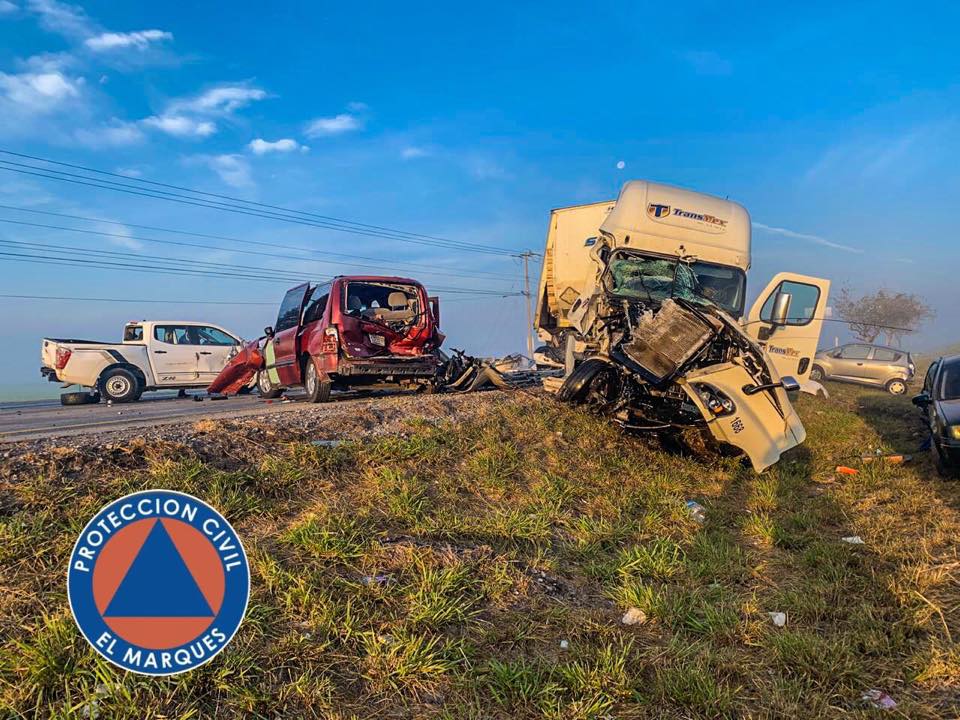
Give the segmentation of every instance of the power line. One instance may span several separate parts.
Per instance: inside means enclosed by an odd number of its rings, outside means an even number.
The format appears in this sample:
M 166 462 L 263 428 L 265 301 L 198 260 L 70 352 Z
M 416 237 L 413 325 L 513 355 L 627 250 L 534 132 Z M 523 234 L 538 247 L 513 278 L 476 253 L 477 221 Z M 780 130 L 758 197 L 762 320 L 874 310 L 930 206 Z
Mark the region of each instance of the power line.
M 276 301 L 269 302 L 265 301 L 260 302 L 227 300 L 214 301 L 208 300 L 177 300 L 106 298 L 63 296 L 33 295 L 18 294 L 0 294 L 0 298 L 9 299 L 18 299 L 64 301 L 104 302 L 121 303 L 145 303 L 168 304 L 211 305 L 248 305 L 273 306 L 277 305 Z
M 442 239 L 433 239 L 429 236 L 415 236 L 392 230 L 372 230 L 358 224 L 346 225 L 341 221 L 312 220 L 301 217 L 302 213 L 294 210 L 266 211 L 159 190 L 147 187 L 115 182 L 73 173 L 4 160 L 0 160 L 0 169 L 12 172 L 79 185 L 182 204 L 249 216 L 326 229 L 358 235 L 485 254 L 504 256 L 515 255 L 514 251 L 458 241 Z M 0 149 L 0 153 L 14 154 L 9 151 Z
M 513 251 L 479 244 L 399 230 L 392 228 L 353 221 L 249 200 L 221 194 L 202 191 L 187 187 L 144 179 L 84 166 L 2 149 L 0 153 L 7 155 L 84 171 L 149 185 L 177 190 L 203 196 L 212 197 L 293 214 L 297 214 L 322 220 L 352 226 L 442 242 L 487 249 L 501 249 L 508 253 Z
M 151 226 L 146 226 L 61 213 L 0 204 L 0 209 L 5 209 L 67 218 L 82 221 L 148 229 L 162 232 L 224 240 L 237 243 L 297 251 L 340 258 L 367 260 L 374 262 L 385 263 L 384 259 L 352 254 L 314 250 L 310 248 L 247 240 Z M 115 233 L 4 218 L 0 218 L 0 222 L 28 227 L 58 230 L 77 233 L 210 250 L 223 250 L 237 253 L 277 258 L 277 254 L 211 245 L 138 236 L 121 233 Z M 486 276 L 511 280 L 513 277 L 503 274 L 480 271 L 466 272 L 451 270 L 437 271 L 434 266 L 417 263 L 389 261 L 390 265 L 409 267 L 428 271 L 438 275 L 444 275 L 468 277 Z M 367 267 L 356 263 L 337 263 L 357 267 Z M 285 256 L 291 259 L 298 260 L 309 259 L 297 256 Z M 327 262 L 332 265 L 332 261 L 312 260 L 314 262 Z
M 97 302 L 131 304 L 135 303 L 146 304 L 176 304 L 199 305 L 238 305 L 277 306 L 277 301 L 205 300 L 178 300 L 110 298 L 40 295 L 16 294 L 0 294 L 0 299 L 17 299 L 55 301 Z M 467 301 L 469 297 L 459 297 L 445 302 L 454 302 Z M 513 295 L 506 295 L 505 297 L 513 297 Z
M 142 263 L 118 262 L 99 257 L 87 259 L 47 253 L 42 255 L 27 253 L 0 252 L 0 257 L 4 257 L 13 262 L 24 262 L 43 265 L 54 265 L 80 267 L 89 267 L 97 269 L 120 269 L 132 272 L 151 274 L 161 274 L 194 277 L 213 277 L 225 279 L 237 279 L 267 282 L 297 283 L 303 281 L 303 275 L 283 275 L 280 271 L 256 272 L 243 272 L 243 266 L 225 266 L 239 269 L 238 271 L 222 270 L 197 270 L 177 265 L 154 264 L 150 267 L 144 267 Z M 434 286 L 431 290 L 440 293 L 490 295 L 491 296 L 507 296 L 511 292 L 473 288 L 440 287 Z M 132 253 L 88 250 L 74 250 L 72 251 L 114 258 L 124 259 L 131 257 L 138 260 L 151 257 Z M 42 248 L 57 247 L 37 243 L 18 243 L 30 249 L 34 245 Z M 158 258 L 161 262 L 188 263 L 175 258 Z M 0 241 L 0 244 L 17 246 L 16 241 Z

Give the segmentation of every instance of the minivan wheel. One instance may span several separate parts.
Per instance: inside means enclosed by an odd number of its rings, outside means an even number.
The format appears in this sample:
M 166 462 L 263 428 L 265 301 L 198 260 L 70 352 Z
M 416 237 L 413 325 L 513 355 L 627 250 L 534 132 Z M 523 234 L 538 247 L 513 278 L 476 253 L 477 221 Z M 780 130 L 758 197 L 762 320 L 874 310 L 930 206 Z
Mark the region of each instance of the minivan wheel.
M 271 399 L 279 397 L 282 393 L 282 387 L 273 384 L 270 378 L 267 370 L 260 370 L 257 375 L 257 386 L 260 397 L 267 399 Z
M 821 367 L 817 365 L 814 365 L 810 373 L 809 377 L 810 379 L 818 382 L 823 380 L 825 375 Z
M 327 402 L 330 398 L 331 384 L 329 381 L 324 382 L 320 378 L 313 360 L 314 359 L 307 357 L 304 375 L 304 386 L 309 401 L 313 403 Z
M 907 389 L 907 384 L 902 380 L 898 379 L 894 379 L 887 382 L 885 388 L 890 394 L 897 395 L 902 395 L 906 393 Z

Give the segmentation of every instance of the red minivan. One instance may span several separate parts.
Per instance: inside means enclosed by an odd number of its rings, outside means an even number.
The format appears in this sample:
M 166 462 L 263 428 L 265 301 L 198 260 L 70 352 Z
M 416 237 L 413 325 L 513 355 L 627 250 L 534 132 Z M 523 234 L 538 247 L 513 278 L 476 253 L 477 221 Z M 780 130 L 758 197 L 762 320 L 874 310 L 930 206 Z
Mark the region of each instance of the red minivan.
M 232 394 L 257 374 L 257 383 L 262 397 L 276 397 L 287 387 L 302 385 L 312 403 L 329 400 L 331 390 L 367 385 L 382 384 L 431 387 L 436 380 L 442 363 L 438 351 L 445 337 L 439 331 L 439 299 L 429 297 L 421 283 L 408 278 L 373 276 L 340 276 L 327 283 L 315 285 L 305 283 L 289 290 L 282 301 L 275 326 L 265 328 L 265 337 L 246 346 L 224 369 L 208 388 L 208 392 Z

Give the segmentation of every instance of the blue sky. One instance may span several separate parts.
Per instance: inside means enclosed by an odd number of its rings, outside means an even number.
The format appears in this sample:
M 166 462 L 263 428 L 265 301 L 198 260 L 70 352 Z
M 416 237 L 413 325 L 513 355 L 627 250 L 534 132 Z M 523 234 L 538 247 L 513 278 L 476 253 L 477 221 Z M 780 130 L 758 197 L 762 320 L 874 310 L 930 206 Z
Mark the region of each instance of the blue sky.
M 502 248 L 540 250 L 550 207 L 612 198 L 627 178 L 653 179 L 736 199 L 748 207 L 756 224 L 750 287 L 755 293 L 782 268 L 824 276 L 857 290 L 881 287 L 922 293 L 940 312 L 913 341 L 918 348 L 943 345 L 960 335 L 953 276 L 960 256 L 956 236 L 960 61 L 954 37 L 960 9 L 946 2 L 912 13 L 893 3 L 807 3 L 802 7 L 761 3 L 507 3 L 460 7 L 423 3 L 189 3 L 65 3 L 52 0 L 0 0 L 0 148 L 327 215 Z M 362 262 L 373 272 L 389 271 L 395 261 L 428 267 L 402 270 L 435 287 L 519 290 L 519 265 L 514 259 L 345 234 L 70 185 L 0 170 L 0 204 L 92 218 L 100 222 L 66 220 L 0 208 L 0 219 L 52 223 L 128 237 L 95 236 L 0 222 L 0 241 L 48 243 L 146 256 L 174 257 L 212 267 L 219 263 L 285 267 L 306 278 L 359 271 L 359 267 L 237 254 L 228 241 L 209 241 L 221 249 L 177 248 L 135 240 L 134 223 L 381 258 Z M 128 319 L 161 316 L 217 321 L 250 338 L 273 319 L 273 306 L 100 304 L 0 299 L 0 371 L 6 384 L 36 380 L 41 336 L 116 338 Z M 0 293 L 112 297 L 279 301 L 285 283 L 204 279 L 28 264 L 0 258 Z M 441 294 L 449 344 L 485 354 L 523 350 L 524 319 L 522 299 Z

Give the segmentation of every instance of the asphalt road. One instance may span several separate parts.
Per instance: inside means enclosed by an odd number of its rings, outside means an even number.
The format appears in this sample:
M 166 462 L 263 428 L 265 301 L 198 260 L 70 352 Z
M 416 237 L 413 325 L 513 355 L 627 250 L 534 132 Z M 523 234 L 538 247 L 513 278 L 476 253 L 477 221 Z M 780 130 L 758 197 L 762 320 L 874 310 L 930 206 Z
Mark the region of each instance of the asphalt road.
M 205 399 L 199 403 L 190 396 L 183 398 L 165 396 L 145 397 L 137 403 L 107 405 L 104 401 L 95 405 L 62 406 L 58 400 L 0 403 L 0 443 L 68 436 L 76 436 L 121 429 L 153 426 L 218 417 L 239 417 L 284 412 L 306 404 L 305 396 L 291 392 L 287 403 L 279 399 L 267 401 L 256 395 L 234 396 L 220 400 Z M 356 392 L 333 395 L 334 401 L 346 401 L 362 396 Z

